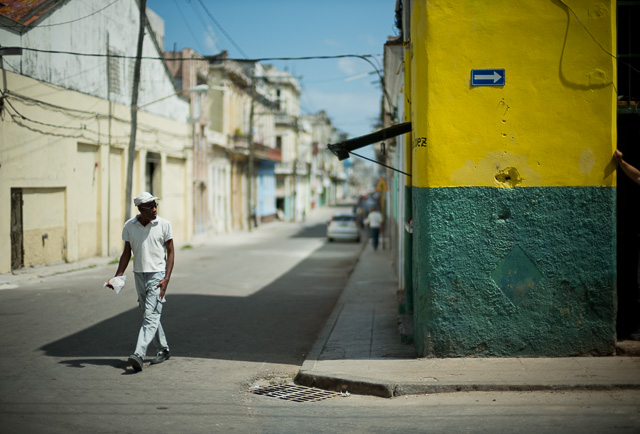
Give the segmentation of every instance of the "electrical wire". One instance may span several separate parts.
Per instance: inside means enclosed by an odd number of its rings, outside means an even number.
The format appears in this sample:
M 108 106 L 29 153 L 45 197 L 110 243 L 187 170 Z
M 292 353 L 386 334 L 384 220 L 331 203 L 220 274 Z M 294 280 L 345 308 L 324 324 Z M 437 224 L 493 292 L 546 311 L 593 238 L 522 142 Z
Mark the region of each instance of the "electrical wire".
M 198 39 L 194 33 L 192 27 L 186 19 L 177 1 L 178 0 L 173 0 L 174 3 L 185 25 L 192 37 L 195 43 L 199 45 L 199 43 Z
M 65 114 L 69 112 L 82 114 L 86 116 L 72 116 L 81 119 L 87 119 L 92 118 L 99 115 L 97 113 L 88 111 L 69 108 L 64 107 L 49 103 L 39 100 L 7 90 L 4 94 L 5 97 L 11 96 L 21 100 L 23 104 L 35 106 L 42 106 L 50 110 Z
M 197 10 L 196 6 L 194 2 L 190 0 L 188 0 L 188 4 L 190 5 L 193 10 L 193 12 L 198 19 L 201 24 L 204 31 L 211 40 L 212 49 L 213 47 L 217 51 L 219 51 L 218 46 L 218 39 L 216 35 L 213 31 L 213 27 L 205 22 L 203 15 L 201 11 Z M 209 41 L 205 41 L 205 45 L 208 45 Z
M 7 110 L 13 121 L 17 124 L 32 131 L 52 136 L 72 138 L 80 138 L 99 141 L 107 138 L 116 139 L 120 138 L 124 140 L 129 138 L 128 134 L 116 136 L 89 129 L 85 126 L 79 127 L 66 126 L 53 124 L 32 119 L 24 115 L 14 107 L 9 97 L 17 97 L 23 104 L 27 104 L 43 106 L 47 109 L 55 111 L 71 118 L 79 119 L 85 121 L 93 119 L 98 121 L 110 118 L 115 121 L 126 124 L 130 124 L 131 120 L 87 111 L 67 108 L 48 103 L 38 100 L 13 93 L 0 91 L 2 98 L 13 111 L 13 114 Z M 141 123 L 139 126 L 140 131 L 149 134 L 161 135 L 168 138 L 184 139 L 190 136 L 188 135 L 176 134 L 161 130 Z M 82 132 L 74 135 L 69 133 L 65 134 L 42 130 L 26 124 L 24 121 L 43 127 L 76 131 Z M 166 150 L 174 151 L 174 149 L 161 145 L 165 141 L 158 137 L 157 141 L 152 141 L 141 139 L 136 142 L 159 145 Z M 88 114 L 88 116 L 77 116 L 67 112 Z M 97 139 L 87 136 L 85 133 L 94 135 Z
M 232 44 L 236 48 L 240 54 L 246 58 L 248 57 L 246 54 L 226 31 L 218 22 L 203 2 L 202 0 L 197 0 L 200 5 L 209 17 L 214 24 L 218 27 L 225 36 Z
M 374 57 L 374 55 L 368 54 L 344 54 L 342 55 L 312 56 L 292 57 L 268 57 L 249 59 L 223 58 L 216 56 L 204 56 L 200 58 L 193 58 L 189 57 L 183 58 L 173 58 L 168 60 L 174 61 L 214 61 L 218 62 L 229 61 L 256 63 L 270 61 L 284 61 L 307 60 L 339 59 L 342 58 L 360 58 L 367 61 L 380 75 L 380 70 L 371 62 L 367 59 Z M 1 47 L 7 49 L 20 49 L 24 51 L 28 51 L 40 53 L 53 54 L 62 54 L 89 57 L 100 57 L 129 59 L 136 59 L 138 56 L 131 56 L 115 54 L 93 53 L 84 53 L 59 50 L 47 50 L 25 47 L 11 46 L 13 47 Z M 151 56 L 142 56 L 142 60 L 167 60 L 163 57 Z
M 107 5 L 93 12 L 88 15 L 72 20 L 64 22 L 59 23 L 45 24 L 38 24 L 37 26 L 38 28 L 45 27 L 50 27 L 69 24 L 72 23 L 83 20 L 101 12 L 119 1 L 120 0 L 115 0 Z M 13 28 L 24 28 L 28 25 L 18 24 L 16 25 L 7 25 L 4 27 Z
M 244 59 L 222 58 L 215 56 L 204 56 L 201 58 L 173 58 L 172 61 L 215 61 L 219 62 L 226 61 L 230 61 L 256 63 L 269 61 L 320 60 L 348 58 L 357 58 L 365 61 L 372 67 L 374 71 L 379 77 L 383 94 L 392 110 L 394 119 L 396 115 L 397 109 L 392 102 L 386 89 L 381 70 L 369 59 L 376 56 L 369 54 L 360 55 L 356 54 L 344 54 L 342 55 L 316 56 L 288 57 L 268 57 L 252 59 Z M 84 53 L 56 50 L 45 50 L 23 47 L 6 47 L 9 48 L 17 48 L 28 51 L 51 54 L 61 54 L 92 57 L 100 57 L 130 59 L 136 59 L 136 56 L 130 56 L 113 54 L 95 53 Z M 142 56 L 141 59 L 146 60 L 167 60 L 162 57 Z
M 608 54 L 613 58 L 617 58 L 617 56 L 616 56 L 604 48 L 601 43 L 597 40 L 587 27 L 578 16 L 574 10 L 562 0 L 559 0 L 575 17 L 589 35 L 594 41 L 602 50 L 603 51 Z
M 595 37 L 588 28 L 582 21 L 573 9 L 562 0 L 559 0 L 562 5 L 568 9 L 582 26 L 588 34 L 593 40 L 600 48 L 604 52 L 621 63 L 627 66 L 636 72 L 640 73 L 640 70 L 639 70 L 628 63 L 622 60 L 617 56 L 606 49 Z
M 405 176 L 412 177 L 412 175 L 403 171 L 390 166 L 375 160 L 363 156 L 352 151 L 346 151 L 350 154 L 369 161 L 382 166 L 405 175 Z

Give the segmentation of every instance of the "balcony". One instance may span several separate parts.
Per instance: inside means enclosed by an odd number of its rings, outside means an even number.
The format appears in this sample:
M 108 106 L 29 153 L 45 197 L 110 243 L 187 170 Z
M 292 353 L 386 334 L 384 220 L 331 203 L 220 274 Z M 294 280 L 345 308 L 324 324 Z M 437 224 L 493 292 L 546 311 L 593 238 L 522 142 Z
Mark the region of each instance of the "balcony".
M 269 147 L 258 143 L 254 143 L 253 147 L 254 151 L 254 155 L 257 159 L 266 161 L 270 161 L 278 163 L 281 162 L 282 157 L 279 149 Z
M 275 174 L 280 175 L 293 175 L 295 170 L 295 174 L 299 176 L 306 176 L 309 172 L 307 164 L 302 162 L 297 162 L 297 165 L 294 166 L 294 163 L 290 161 L 286 162 L 281 162 L 275 166 Z
M 297 129 L 298 127 L 298 117 L 285 113 L 277 113 L 275 117 L 275 119 L 276 125 L 280 125 L 289 126 Z

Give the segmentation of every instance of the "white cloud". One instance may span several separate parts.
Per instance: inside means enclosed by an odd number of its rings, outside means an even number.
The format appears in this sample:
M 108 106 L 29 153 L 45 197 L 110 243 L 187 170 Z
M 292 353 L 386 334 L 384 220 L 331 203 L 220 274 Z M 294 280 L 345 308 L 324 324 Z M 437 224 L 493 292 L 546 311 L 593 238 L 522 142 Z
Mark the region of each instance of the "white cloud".
M 338 62 L 338 69 L 342 72 L 347 75 L 354 75 L 358 73 L 358 71 L 356 68 L 356 60 L 352 58 L 341 58 Z
M 343 45 L 340 41 L 328 38 L 323 40 L 324 44 L 331 47 L 340 47 Z
M 211 26 L 207 26 L 207 31 L 204 35 L 204 41 L 203 41 L 206 48 L 210 52 L 216 53 L 220 51 L 218 47 L 218 44 L 214 34 L 213 29 Z
M 380 49 L 380 44 L 378 40 L 373 36 L 370 34 L 361 34 L 360 33 L 359 38 L 361 40 L 369 46 L 373 48 Z

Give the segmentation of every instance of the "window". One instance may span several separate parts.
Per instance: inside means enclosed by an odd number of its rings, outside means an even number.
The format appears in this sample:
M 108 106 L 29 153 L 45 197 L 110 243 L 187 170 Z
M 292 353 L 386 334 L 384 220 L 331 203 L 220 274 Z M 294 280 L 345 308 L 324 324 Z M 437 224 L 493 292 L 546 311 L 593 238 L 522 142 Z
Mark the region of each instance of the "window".
M 640 98 L 640 83 L 637 72 L 640 68 L 640 46 L 637 37 L 633 37 L 634 31 L 634 27 L 640 19 L 640 6 L 637 2 L 627 1 L 618 1 L 617 17 L 618 25 L 618 84 L 619 108 L 628 110 L 634 106 L 637 108 L 637 103 Z
M 161 156 L 156 153 L 148 152 L 146 159 L 146 171 L 145 184 L 146 190 L 153 195 L 158 195 L 159 193 L 160 172 L 159 168 L 161 161 Z

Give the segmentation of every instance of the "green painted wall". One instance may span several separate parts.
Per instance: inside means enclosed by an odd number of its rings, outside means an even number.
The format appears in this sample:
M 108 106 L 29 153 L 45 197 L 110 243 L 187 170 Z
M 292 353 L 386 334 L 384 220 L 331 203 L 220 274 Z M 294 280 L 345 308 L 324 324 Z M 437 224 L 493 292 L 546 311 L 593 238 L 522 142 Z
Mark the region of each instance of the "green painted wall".
M 413 278 L 416 290 L 414 303 L 417 352 L 423 356 L 451 357 L 462 356 L 565 356 L 584 354 L 611 354 L 615 348 L 615 252 L 616 247 L 612 233 L 615 222 L 615 190 L 601 187 L 543 188 L 510 189 L 482 188 L 448 188 L 414 189 L 414 239 L 415 249 Z

